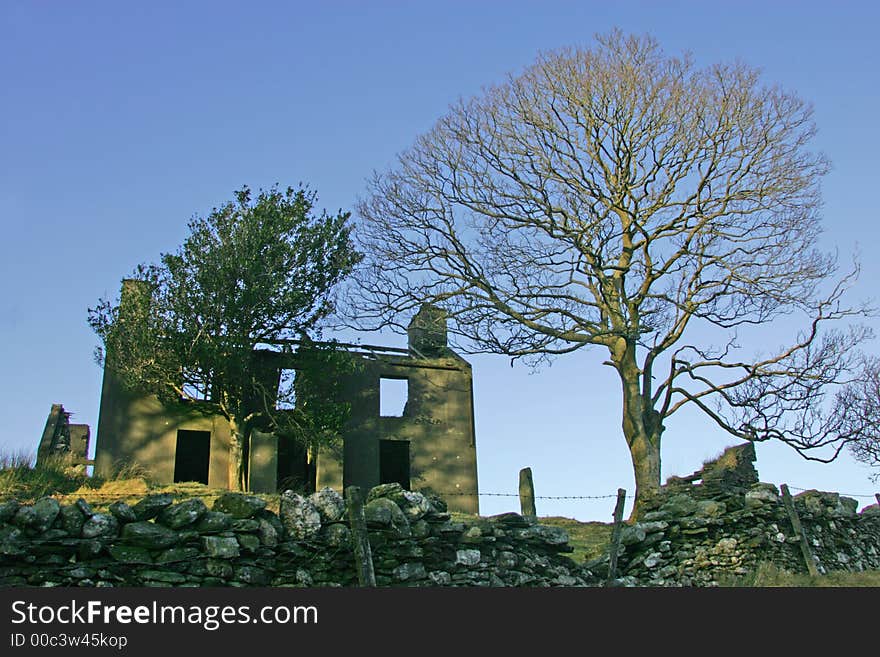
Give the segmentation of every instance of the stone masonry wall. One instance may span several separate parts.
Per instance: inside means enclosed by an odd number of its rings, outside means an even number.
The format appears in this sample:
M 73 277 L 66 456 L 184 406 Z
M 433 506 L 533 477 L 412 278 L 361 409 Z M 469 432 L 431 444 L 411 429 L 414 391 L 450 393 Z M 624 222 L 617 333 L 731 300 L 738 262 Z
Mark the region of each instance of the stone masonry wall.
M 619 584 L 631 586 L 712 586 L 727 582 L 746 581 L 764 562 L 795 574 L 808 572 L 798 541 L 777 486 L 760 482 L 752 463 L 755 458 L 753 446 L 749 444 L 728 449 L 721 457 L 689 477 L 671 479 L 656 498 L 648 505 L 639 522 L 626 526 L 622 533 L 618 565 Z M 857 514 L 858 501 L 837 494 L 810 490 L 793 497 L 794 505 L 806 534 L 819 572 L 880 570 L 880 505 L 870 505 Z M 607 555 L 586 565 L 597 575 L 607 574 Z
M 83 500 L 64 506 L 49 497 L 28 506 L 12 501 L 0 504 L 0 586 L 352 586 L 358 584 L 344 499 L 328 487 L 306 498 L 288 491 L 282 496 L 278 515 L 267 510 L 264 499 L 232 492 L 220 496 L 210 511 L 199 497 L 175 502 L 169 494 L 150 495 L 133 506 L 120 502 L 112 504 L 107 513 L 97 513 Z M 388 484 L 370 490 L 365 508 L 378 586 L 582 586 L 592 583 L 591 574 L 562 554 L 571 550 L 565 530 L 543 526 L 514 513 L 475 519 L 466 525 L 452 520 L 442 500 L 403 490 L 398 484 Z
M 83 500 L 65 506 L 48 497 L 26 506 L 14 501 L 0 503 L 0 586 L 355 586 L 357 581 L 344 499 L 327 487 L 307 498 L 288 491 L 282 495 L 278 514 L 268 511 L 264 499 L 236 493 L 221 494 L 210 511 L 199 497 L 174 501 L 170 494 L 149 495 L 133 506 L 118 501 L 99 514 Z M 627 586 L 708 586 L 746 581 L 764 562 L 791 572 L 807 572 L 797 537 L 776 486 L 758 481 L 752 445 L 733 447 L 690 477 L 673 477 L 645 507 L 638 522 L 623 527 L 616 584 Z M 378 586 L 600 586 L 608 576 L 608 555 L 585 564 L 576 564 L 564 554 L 571 551 L 565 531 L 513 513 L 455 521 L 440 498 L 403 490 L 398 484 L 385 484 L 369 491 L 365 510 Z M 880 505 L 870 505 L 858 513 L 857 501 L 831 492 L 805 491 L 793 499 L 820 572 L 880 570 Z

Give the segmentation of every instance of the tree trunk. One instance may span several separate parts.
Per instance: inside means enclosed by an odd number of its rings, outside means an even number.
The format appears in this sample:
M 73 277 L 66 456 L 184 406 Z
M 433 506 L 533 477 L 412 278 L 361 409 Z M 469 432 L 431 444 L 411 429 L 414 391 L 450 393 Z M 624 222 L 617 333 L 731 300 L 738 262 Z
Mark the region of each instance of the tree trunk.
M 634 344 L 621 339 L 612 351 L 612 358 L 621 380 L 623 391 L 623 406 L 622 429 L 629 448 L 635 477 L 636 487 L 634 506 L 630 519 L 636 519 L 642 514 L 645 503 L 659 490 L 661 475 L 660 445 L 663 428 L 659 415 L 653 408 L 650 400 L 643 397 L 641 383 L 642 374 L 637 364 Z
M 243 474 L 243 451 L 244 437 L 242 429 L 235 417 L 229 417 L 230 435 L 230 443 L 228 463 L 228 481 L 229 489 L 233 491 L 240 491 L 244 490 Z
M 632 520 L 638 519 L 644 512 L 645 503 L 659 491 L 661 477 L 660 440 L 659 434 L 653 441 L 649 436 L 641 434 L 631 438 L 627 437 L 630 450 L 636 483 L 635 502 L 630 518 Z

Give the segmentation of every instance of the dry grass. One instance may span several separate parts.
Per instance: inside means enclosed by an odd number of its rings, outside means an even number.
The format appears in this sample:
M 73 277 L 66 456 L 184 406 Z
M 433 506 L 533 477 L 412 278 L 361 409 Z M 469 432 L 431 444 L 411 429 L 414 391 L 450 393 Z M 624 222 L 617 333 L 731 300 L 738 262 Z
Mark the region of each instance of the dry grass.
M 834 571 L 814 578 L 806 574 L 793 573 L 780 569 L 771 563 L 762 563 L 753 574 L 720 583 L 724 586 L 735 587 L 880 587 L 880 571 L 875 570 L 858 572 Z
M 139 466 L 121 462 L 109 477 L 87 476 L 80 468 L 72 467 L 68 458 L 56 457 L 46 459 L 35 467 L 33 454 L 21 453 L 0 453 L 0 501 L 13 498 L 27 504 L 42 497 L 53 496 L 63 503 L 71 503 L 81 498 L 98 510 L 104 510 L 112 503 L 118 501 L 134 504 L 148 494 L 169 493 L 175 498 L 201 497 L 210 508 L 218 496 L 228 491 L 224 489 L 213 489 L 198 482 L 186 482 L 159 486 L 151 484 L 149 472 Z M 267 501 L 267 508 L 277 512 L 279 504 L 279 495 L 258 495 Z
M 610 540 L 612 528 L 612 524 L 599 522 L 583 522 L 564 517 L 540 517 L 538 520 L 541 524 L 563 528 L 567 531 L 570 537 L 569 545 L 574 548 L 574 552 L 568 555 L 579 564 L 599 557 L 608 547 Z
M 88 484 L 90 478 L 86 475 L 82 466 L 74 466 L 69 458 L 59 455 L 43 459 L 39 465 L 34 465 L 35 457 L 31 454 L 21 452 L 0 454 L 0 499 L 16 498 L 22 501 L 27 501 L 50 495 L 69 493 L 80 487 Z

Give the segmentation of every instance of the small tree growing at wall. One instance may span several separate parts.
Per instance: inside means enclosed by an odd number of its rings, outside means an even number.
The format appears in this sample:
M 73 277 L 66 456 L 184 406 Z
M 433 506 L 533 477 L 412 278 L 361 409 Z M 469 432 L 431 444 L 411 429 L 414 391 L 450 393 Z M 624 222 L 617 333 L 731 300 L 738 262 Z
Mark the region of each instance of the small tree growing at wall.
M 277 186 L 253 196 L 247 186 L 235 193 L 235 199 L 188 223 L 189 235 L 177 252 L 160 255 L 160 264 L 140 265 L 124 287 L 121 300 L 101 300 L 88 313 L 88 322 L 103 341 L 96 358 L 131 388 L 158 395 L 165 403 L 190 403 L 221 414 L 229 423 L 231 437 L 229 484 L 234 490 L 244 488 L 244 443 L 252 427 L 267 425 L 283 434 L 314 439 L 332 434 L 344 409 L 319 407 L 317 411 L 277 412 L 274 389 L 268 389 L 253 356 L 260 343 L 309 337 L 334 307 L 334 288 L 361 258 L 350 239 L 349 212 L 314 214 L 316 194 L 307 188 L 279 190 Z
M 391 170 L 376 175 L 358 209 L 363 221 L 359 241 L 368 255 L 353 304 L 361 327 L 402 326 L 400 319 L 425 302 L 443 307 L 462 348 L 539 361 L 591 347 L 603 349 L 621 384 L 623 434 L 632 459 L 639 503 L 661 485 L 661 440 L 667 419 L 685 407 L 698 408 L 727 433 L 748 441 L 780 440 L 810 459 L 831 460 L 847 445 L 875 445 L 879 426 L 857 409 L 866 392 L 856 385 L 860 363 L 855 347 L 870 335 L 866 329 L 833 329 L 838 320 L 864 314 L 864 308 L 848 308 L 841 299 L 853 275 L 839 276 L 835 258 L 816 249 L 820 230 L 820 180 L 829 168 L 824 157 L 808 149 L 815 130 L 810 107 L 795 95 L 761 83 L 758 72 L 741 63 L 697 67 L 689 57 L 667 57 L 654 39 L 613 33 L 599 37 L 597 47 L 545 53 L 521 74 L 457 104 L 405 152 Z M 740 335 L 781 318 L 800 318 L 803 329 L 787 343 L 758 357 L 739 348 Z

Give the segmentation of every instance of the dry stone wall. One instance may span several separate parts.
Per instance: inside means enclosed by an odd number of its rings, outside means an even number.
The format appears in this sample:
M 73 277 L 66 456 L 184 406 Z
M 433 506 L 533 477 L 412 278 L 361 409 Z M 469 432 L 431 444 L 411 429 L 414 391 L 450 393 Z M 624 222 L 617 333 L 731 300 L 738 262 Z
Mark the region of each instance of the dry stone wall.
M 0 586 L 353 586 L 358 584 L 345 502 L 338 493 L 328 488 L 306 497 L 288 491 L 282 495 L 278 514 L 267 510 L 263 498 L 235 493 L 223 494 L 209 509 L 201 498 L 174 500 L 170 494 L 151 495 L 131 506 L 118 501 L 99 513 L 83 500 L 65 506 L 48 497 L 28 505 L 12 501 L 0 503 Z M 776 485 L 759 482 L 751 444 L 732 448 L 689 477 L 673 477 L 645 507 L 638 522 L 626 525 L 622 533 L 616 584 L 627 586 L 713 586 L 725 583 L 745 583 L 765 562 L 791 572 L 807 572 L 797 537 Z M 513 513 L 458 522 L 441 499 L 387 484 L 370 490 L 364 507 L 377 582 L 381 586 L 599 586 L 608 578 L 609 555 L 578 565 L 564 555 L 571 551 L 565 531 Z M 831 492 L 805 491 L 793 499 L 819 571 L 880 569 L 880 504 L 858 510 L 857 501 Z
M 647 505 L 639 522 L 626 526 L 622 533 L 618 564 L 619 584 L 631 586 L 713 586 L 724 583 L 746 583 L 763 563 L 794 573 L 804 573 L 808 570 L 796 535 L 777 486 L 760 482 L 752 463 L 755 459 L 754 447 L 749 444 L 728 449 L 721 457 L 689 477 L 671 479 L 656 498 Z M 794 506 L 804 530 L 819 572 L 880 570 L 880 505 L 871 505 L 858 512 L 858 501 L 838 494 L 809 490 L 793 497 Z M 607 575 L 608 555 L 585 565 L 597 575 Z
M 268 511 L 264 499 L 236 493 L 223 494 L 209 509 L 199 497 L 175 501 L 167 494 L 149 496 L 132 506 L 118 501 L 99 514 L 83 500 L 65 506 L 48 497 L 28 506 L 11 501 L 0 504 L 0 586 L 354 586 L 357 582 L 344 499 L 330 488 L 305 497 L 287 491 L 282 497 L 278 514 Z M 441 499 L 403 490 L 399 485 L 389 484 L 370 490 L 365 510 L 378 585 L 383 586 L 582 586 L 594 583 L 589 572 L 563 554 L 571 550 L 565 530 L 544 526 L 514 513 L 476 519 L 466 525 L 453 520 Z

